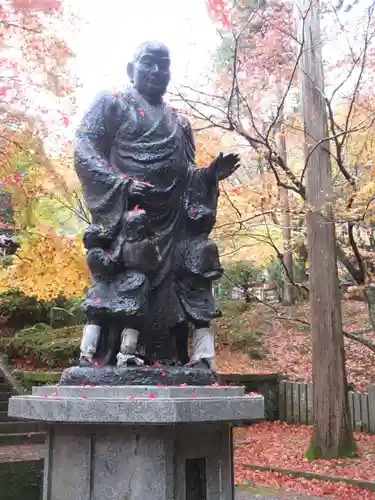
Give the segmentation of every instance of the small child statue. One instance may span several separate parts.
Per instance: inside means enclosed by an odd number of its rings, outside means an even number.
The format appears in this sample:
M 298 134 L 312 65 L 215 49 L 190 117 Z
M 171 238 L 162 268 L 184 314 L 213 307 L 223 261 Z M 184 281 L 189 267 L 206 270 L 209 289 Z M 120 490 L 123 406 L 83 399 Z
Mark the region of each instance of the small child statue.
M 214 334 L 210 325 L 211 320 L 222 315 L 216 307 L 212 291 L 213 282 L 221 277 L 223 273 L 223 269 L 220 264 L 218 248 L 215 242 L 208 238 L 216 221 L 217 204 L 219 195 L 219 181 L 225 179 L 239 167 L 239 159 L 237 155 L 230 154 L 225 156 L 221 155 L 214 159 L 208 167 L 192 168 L 189 173 L 189 187 L 184 202 L 184 228 L 182 237 L 177 247 L 175 264 L 179 298 L 186 313 L 189 323 L 193 324 L 193 349 L 192 358 L 189 364 L 193 368 L 211 369 L 215 355 Z M 180 328 L 185 328 L 181 323 Z
M 83 307 L 90 323 L 85 327 L 81 346 L 81 364 L 94 364 L 94 358 L 101 333 L 100 318 L 109 318 L 125 325 L 121 334 L 121 345 L 117 357 L 117 366 L 136 365 L 141 365 L 145 362 L 136 355 L 136 351 L 139 333 L 143 318 L 147 310 L 147 300 L 149 288 L 149 280 L 160 261 L 160 254 L 145 211 L 136 207 L 132 210 L 124 212 L 117 236 L 113 239 L 98 230 L 98 226 L 90 226 L 84 236 L 84 243 L 87 250 L 87 263 L 93 278 L 93 282 L 83 303 Z

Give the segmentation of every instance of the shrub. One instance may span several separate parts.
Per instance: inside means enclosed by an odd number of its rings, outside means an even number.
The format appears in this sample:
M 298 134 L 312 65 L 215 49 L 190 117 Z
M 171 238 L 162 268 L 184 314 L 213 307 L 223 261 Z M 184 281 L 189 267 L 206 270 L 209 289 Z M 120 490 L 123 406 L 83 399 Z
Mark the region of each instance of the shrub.
M 248 354 L 251 358 L 256 359 L 262 359 L 264 356 L 262 350 L 261 333 L 251 330 L 238 328 L 231 331 L 231 345 L 232 349 L 244 352 Z
M 31 391 L 32 387 L 38 386 L 49 385 L 57 385 L 61 377 L 61 371 L 48 372 L 38 371 L 37 372 L 31 371 L 20 371 L 14 370 L 13 374 L 19 381 L 23 387 L 26 391 Z
M 67 367 L 77 356 L 82 333 L 82 326 L 78 325 L 56 329 L 52 328 L 46 324 L 37 324 L 31 327 L 26 328 L 18 332 L 12 337 L 0 337 L 0 347 L 14 366 L 27 366 L 30 368 L 58 368 Z
M 215 321 L 217 328 L 217 343 L 224 347 L 228 347 L 234 351 L 241 351 L 246 353 L 251 357 L 255 359 L 261 359 L 264 355 L 264 351 L 261 337 L 262 335 L 259 330 L 258 318 L 255 319 L 248 313 L 253 310 L 251 305 L 241 301 L 233 300 L 228 300 L 224 301 L 220 301 L 220 307 L 223 312 L 223 317 Z
M 262 282 L 263 278 L 263 269 L 251 261 L 236 261 L 225 266 L 225 273 L 218 283 L 221 294 L 219 295 L 230 298 L 231 296 L 232 289 L 237 286 L 244 290 L 248 288 L 254 283 L 258 284 Z
M 50 326 L 54 328 L 60 328 L 64 326 L 70 326 L 82 324 L 84 323 L 86 319 L 84 314 L 81 308 L 81 298 L 73 298 L 68 300 L 66 299 L 59 305 L 54 301 L 57 304 L 50 307 L 49 322 Z
M 282 264 L 278 258 L 273 257 L 268 261 L 266 266 L 267 282 L 275 291 L 277 298 L 280 302 L 283 300 L 284 293 L 285 271 Z M 304 262 L 293 260 L 293 275 L 295 283 L 304 283 L 306 279 L 304 266 Z M 308 298 L 308 293 L 304 290 L 295 286 L 294 293 L 297 300 L 304 300 Z
M 50 301 L 38 301 L 36 296 L 29 296 L 17 290 L 10 290 L 0 294 L 0 322 L 8 327 L 15 329 L 19 329 L 41 323 L 52 324 L 52 326 L 61 326 L 68 324 L 82 324 L 84 321 L 84 317 L 79 308 L 80 299 L 75 298 L 71 299 L 60 297 Z M 58 317 L 57 311 L 65 311 L 65 322 L 60 320 L 55 320 L 56 315 Z
M 27 500 L 40 500 L 42 491 L 43 471 L 44 463 L 44 459 L 36 460 L 30 459 L 26 461 L 6 462 L 0 463 L 0 490 L 2 493 L 1 500 L 16 500 L 20 499 Z
M 266 266 L 267 280 L 268 284 L 275 289 L 276 294 L 279 301 L 281 301 L 283 297 L 284 290 L 285 274 L 283 266 L 278 258 L 272 257 L 268 262 Z

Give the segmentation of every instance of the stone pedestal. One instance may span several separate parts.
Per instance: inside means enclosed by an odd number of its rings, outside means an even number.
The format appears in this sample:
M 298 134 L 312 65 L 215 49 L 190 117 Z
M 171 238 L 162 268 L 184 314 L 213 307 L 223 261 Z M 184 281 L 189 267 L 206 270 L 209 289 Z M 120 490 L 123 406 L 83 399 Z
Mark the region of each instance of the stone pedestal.
M 244 396 L 244 388 L 211 386 L 191 387 L 126 386 L 108 387 L 57 386 L 34 388 L 31 396 L 13 396 L 9 402 L 9 416 L 22 419 L 43 422 L 47 425 L 48 455 L 45 464 L 44 500 L 233 500 L 233 470 L 232 425 L 239 421 L 264 419 L 263 396 Z

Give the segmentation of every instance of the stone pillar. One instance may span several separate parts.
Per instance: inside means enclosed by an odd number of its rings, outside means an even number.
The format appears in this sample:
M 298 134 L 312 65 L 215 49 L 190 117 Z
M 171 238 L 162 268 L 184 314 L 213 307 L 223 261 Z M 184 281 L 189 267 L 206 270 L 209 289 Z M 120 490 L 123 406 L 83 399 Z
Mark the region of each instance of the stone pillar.
M 254 421 L 264 419 L 263 396 L 246 396 L 242 387 L 182 387 L 128 386 L 94 387 L 60 386 L 34 388 L 31 396 L 15 396 L 9 400 L 9 416 L 21 419 L 44 422 L 48 429 L 48 454 L 45 463 L 45 472 L 43 500 L 233 500 L 233 472 L 232 425 L 239 421 Z

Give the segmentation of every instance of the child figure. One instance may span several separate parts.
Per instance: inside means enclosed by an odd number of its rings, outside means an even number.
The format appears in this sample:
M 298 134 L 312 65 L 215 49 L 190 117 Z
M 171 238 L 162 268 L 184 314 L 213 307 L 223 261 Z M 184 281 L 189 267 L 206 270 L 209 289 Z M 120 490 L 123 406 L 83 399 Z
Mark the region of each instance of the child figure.
M 109 318 L 117 320 L 126 325 L 121 334 L 121 346 L 117 358 L 117 366 L 132 365 L 143 365 L 143 360 L 135 355 L 142 319 L 147 309 L 147 301 L 150 273 L 159 265 L 160 255 L 146 213 L 136 207 L 135 209 L 124 213 L 120 225 L 120 230 L 114 240 L 107 237 L 102 231 L 99 235 L 97 226 L 92 226 L 85 232 L 84 243 L 88 250 L 87 257 L 87 263 L 93 278 L 93 282 L 83 303 L 83 307 L 89 319 L 89 324 L 85 326 L 81 347 L 81 362 L 92 364 L 101 333 L 100 318 Z M 94 232 L 96 237 L 91 237 Z
M 193 324 L 193 353 L 190 365 L 195 368 L 211 369 L 215 353 L 214 342 L 214 335 L 210 325 L 211 320 L 222 314 L 216 307 L 212 291 L 213 281 L 221 277 L 223 270 L 220 264 L 217 244 L 208 238 L 216 218 L 216 209 L 218 193 L 218 184 L 202 169 L 195 169 L 191 174 L 189 191 L 185 201 L 184 211 L 185 215 L 184 234 L 178 245 L 175 264 L 179 298 L 186 313 L 188 322 Z
M 87 317 L 89 323 L 84 327 L 80 350 L 80 366 L 95 365 L 98 363 L 94 359 L 98 346 L 101 330 L 100 324 L 109 302 L 104 298 L 109 296 L 109 283 L 110 277 L 114 275 L 114 263 L 110 256 L 109 252 L 112 240 L 112 234 L 103 230 L 97 225 L 91 225 L 85 231 L 83 237 L 84 246 L 87 251 L 86 258 L 86 262 L 92 278 L 92 283 L 87 292 L 86 297 L 81 306 Z
M 227 177 L 239 167 L 239 159 L 237 155 L 230 154 L 225 156 L 219 155 L 208 167 L 198 168 L 191 168 L 189 175 L 189 187 L 184 203 L 184 212 L 185 216 L 182 237 L 177 247 L 176 260 L 176 273 L 178 281 L 178 294 L 183 307 L 187 315 L 187 322 L 193 324 L 193 353 L 189 366 L 196 368 L 211 369 L 215 354 L 214 335 L 209 321 L 221 315 L 221 311 L 216 308 L 212 290 L 213 281 L 218 279 L 223 275 L 223 270 L 220 264 L 218 248 L 214 241 L 208 239 L 216 220 L 217 205 L 219 194 L 219 181 Z M 187 328 L 186 323 L 177 327 L 177 335 L 186 336 Z M 181 349 L 182 356 L 186 358 L 187 354 Z
M 117 367 L 135 364 L 140 365 L 144 364 L 143 360 L 135 355 L 141 326 L 144 315 L 147 314 L 147 300 L 152 273 L 158 266 L 160 262 L 160 253 L 145 211 L 137 208 L 124 214 L 122 230 L 114 257 L 120 261 L 122 269 L 119 273 L 114 284 L 119 303 L 124 310 L 126 328 L 122 330 L 120 351 L 117 355 Z

